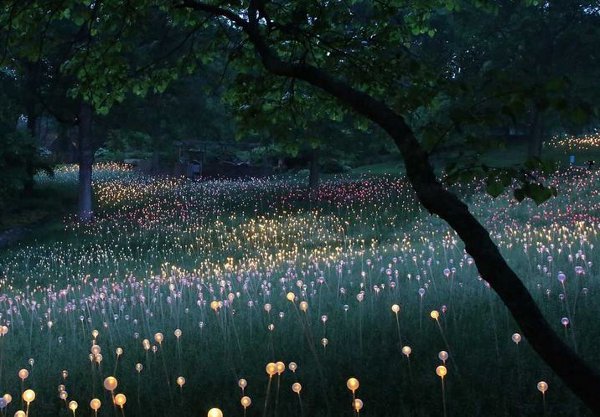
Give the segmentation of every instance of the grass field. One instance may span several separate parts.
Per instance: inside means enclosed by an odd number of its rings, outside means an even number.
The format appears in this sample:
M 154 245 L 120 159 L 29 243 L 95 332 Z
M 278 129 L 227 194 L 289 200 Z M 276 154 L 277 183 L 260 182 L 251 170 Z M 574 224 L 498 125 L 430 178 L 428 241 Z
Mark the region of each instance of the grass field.
M 85 226 L 66 218 L 62 229 L 36 236 L 0 252 L 0 323 L 6 327 L 0 340 L 0 389 L 12 396 L 10 404 L 0 401 L 4 416 L 28 407 L 21 399 L 22 391 L 33 388 L 37 396 L 29 405 L 29 415 L 95 415 L 89 404 L 94 397 L 101 401 L 99 416 L 201 416 L 218 406 L 225 416 L 354 416 L 353 394 L 345 384 L 351 376 L 361 381 L 354 395 L 364 403 L 360 416 L 588 416 L 588 412 L 528 346 L 505 308 L 479 275 L 456 236 L 438 219 L 422 212 L 405 180 L 397 176 L 356 174 L 327 180 L 316 195 L 305 191 L 302 180 L 273 178 L 250 181 L 195 181 L 143 177 L 114 165 L 97 167 L 93 184 L 99 201 L 96 222 Z M 563 169 L 547 179 L 559 188 L 559 196 L 538 207 L 529 201 L 517 205 L 507 194 L 491 200 L 476 183 L 456 188 L 493 236 L 512 267 L 518 272 L 551 324 L 588 362 L 595 363 L 600 332 L 596 319 L 600 313 L 598 259 L 600 224 L 599 170 Z M 41 186 L 75 186 L 75 168 L 67 166 Z M 111 393 L 102 386 L 106 377 L 115 376 L 119 384 Z M 113 405 L 111 395 L 124 394 L 128 402 L 121 408 Z M 435 373 L 440 364 L 448 368 L 443 382 Z M 549 384 L 544 396 L 536 387 L 541 380 Z M 252 403 L 245 409 L 239 401 L 246 394 Z M 286 370 L 266 366 L 282 360 Z M 293 383 L 301 383 L 299 394 L 292 390 Z M 71 401 L 79 403 L 75 411 L 68 409 Z

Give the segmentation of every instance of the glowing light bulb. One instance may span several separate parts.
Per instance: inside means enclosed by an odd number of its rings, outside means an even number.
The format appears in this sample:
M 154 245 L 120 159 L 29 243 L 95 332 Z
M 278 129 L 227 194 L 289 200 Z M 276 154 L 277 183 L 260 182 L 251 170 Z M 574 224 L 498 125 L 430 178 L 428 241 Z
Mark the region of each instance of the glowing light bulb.
M 285 370 L 285 366 L 284 362 L 279 361 L 275 363 L 276 367 L 276 371 L 278 375 L 281 375 Z
M 238 385 L 243 391 L 247 386 L 247 380 L 243 378 L 242 378 L 238 380 Z
M 289 370 L 293 372 L 295 372 L 297 368 L 297 364 L 294 362 L 290 362 L 288 366 Z
M 292 391 L 297 394 L 301 394 L 300 393 L 302 389 L 302 385 L 300 383 L 296 382 L 297 383 L 292 384 Z
M 537 384 L 537 388 L 544 396 L 545 394 L 545 393 L 548 389 L 548 384 L 544 381 L 539 381 Z
M 125 404 L 127 400 L 125 395 L 121 393 L 115 395 L 114 400 L 115 405 L 116 405 L 122 408 Z
M 357 398 L 353 400 L 352 405 L 358 414 L 363 407 L 363 401 Z
M 27 389 L 27 390 L 23 392 L 22 397 L 23 401 L 24 401 L 28 404 L 34 401 L 35 399 L 36 394 L 35 393 L 32 389 Z
M 271 377 L 275 375 L 277 371 L 277 367 L 276 364 L 271 362 L 267 364 L 265 369 L 267 374 Z
M 218 408 L 213 408 L 208 411 L 207 417 L 223 417 L 223 415 L 222 411 Z
M 437 321 L 439 318 L 439 312 L 436 310 L 432 310 L 430 314 L 430 317 L 433 319 Z
M 105 378 L 103 383 L 104 387 L 107 391 L 113 391 L 117 388 L 118 384 L 118 382 L 116 378 L 112 376 L 108 376 L 110 377 Z
M 400 306 L 397 304 L 393 304 L 391 308 L 394 313 L 397 314 L 398 314 L 400 310 Z
M 181 376 L 179 376 L 176 380 L 177 385 L 181 388 L 185 385 L 186 379 L 185 381 L 185 377 Z
M 70 401 L 68 405 L 68 408 L 74 413 L 75 411 L 78 407 L 78 403 L 75 401 Z
M 164 339 L 164 335 L 162 333 L 158 332 L 154 335 L 154 340 L 160 345 Z
M 511 338 L 514 343 L 518 345 L 521 342 L 522 338 L 520 334 L 518 333 L 514 333 Z
M 240 402 L 244 409 L 248 408 L 252 403 L 251 398 L 247 396 L 243 396 L 240 401 Z
M 439 377 L 443 379 L 447 374 L 447 369 L 445 366 L 441 365 L 436 368 L 436 373 Z
M 28 370 L 23 368 L 24 369 L 19 370 L 18 374 L 19 378 L 23 381 L 28 378 L 29 374 L 29 372 Z
M 292 292 L 288 292 L 286 296 L 287 300 L 291 302 L 294 302 L 295 298 L 295 294 Z
M 96 412 L 100 409 L 101 405 L 101 401 L 99 399 L 95 398 L 90 401 L 90 408 Z
M 412 350 L 410 346 L 404 346 L 402 349 L 402 353 L 407 357 L 409 357 L 412 352 Z
M 348 379 L 346 384 L 348 389 L 354 393 L 358 388 L 359 388 L 360 384 L 357 378 L 352 377 Z

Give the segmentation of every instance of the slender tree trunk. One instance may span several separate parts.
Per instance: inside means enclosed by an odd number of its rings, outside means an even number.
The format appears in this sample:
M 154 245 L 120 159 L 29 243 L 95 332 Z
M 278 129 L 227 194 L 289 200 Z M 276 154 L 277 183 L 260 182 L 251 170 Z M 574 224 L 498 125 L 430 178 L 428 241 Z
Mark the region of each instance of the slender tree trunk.
M 27 131 L 36 144 L 38 139 L 39 134 L 38 115 L 36 103 L 36 94 L 39 84 L 39 62 L 34 62 L 26 61 L 24 64 L 25 74 L 24 74 L 26 90 L 23 97 L 24 101 L 25 109 L 27 120 Z M 35 173 L 32 160 L 27 160 L 25 168 L 26 174 L 26 178 L 23 185 L 23 192 L 25 196 L 30 196 L 33 194 L 34 182 L 34 177 Z
M 33 161 L 29 158 L 25 163 L 26 177 L 23 184 L 23 194 L 27 197 L 32 196 L 34 189 L 35 179 L 34 181 L 35 171 Z M 36 120 L 37 119 L 34 108 L 36 106 L 31 106 L 31 103 L 28 103 L 27 108 L 27 129 L 31 137 L 35 140 L 38 132 Z M 30 156 L 34 158 L 35 154 Z M 37 143 L 37 139 L 35 142 Z
M 79 164 L 78 203 L 78 216 L 80 221 L 85 222 L 90 222 L 93 218 L 93 201 L 92 178 L 92 168 L 94 156 L 91 127 L 93 111 L 91 105 L 83 102 L 80 105 L 78 121 L 78 160 Z
M 534 107 L 528 140 L 528 158 L 540 158 L 542 153 L 543 136 L 544 130 L 543 125 L 542 112 L 535 108 Z
M 320 153 L 318 148 L 312 149 L 310 154 L 309 171 L 309 187 L 312 191 L 318 189 L 320 173 L 319 160 Z

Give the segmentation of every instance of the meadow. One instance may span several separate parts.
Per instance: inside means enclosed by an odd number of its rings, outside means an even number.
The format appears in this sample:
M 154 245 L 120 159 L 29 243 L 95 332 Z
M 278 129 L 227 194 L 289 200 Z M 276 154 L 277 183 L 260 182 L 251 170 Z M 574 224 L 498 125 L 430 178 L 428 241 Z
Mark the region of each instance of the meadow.
M 85 225 L 67 217 L 52 237 L 39 235 L 0 251 L 0 393 L 1 415 L 14 415 L 19 409 L 31 416 L 220 416 L 251 416 L 289 417 L 336 416 L 588 416 L 589 412 L 534 353 L 497 296 L 481 278 L 458 238 L 442 221 L 422 211 L 404 177 L 385 175 L 340 176 L 326 180 L 318 192 L 308 192 L 300 178 L 280 177 L 240 181 L 217 180 L 205 181 L 144 177 L 121 165 L 97 165 L 93 179 L 98 205 L 95 222 Z M 559 189 L 559 195 L 538 207 L 530 201 L 516 203 L 507 192 L 494 200 L 485 194 L 480 183 L 455 187 L 487 228 L 556 331 L 590 363 L 597 363 L 600 328 L 598 253 L 600 234 L 600 170 L 565 166 L 546 179 Z M 41 183 L 75 187 L 76 167 L 64 167 Z

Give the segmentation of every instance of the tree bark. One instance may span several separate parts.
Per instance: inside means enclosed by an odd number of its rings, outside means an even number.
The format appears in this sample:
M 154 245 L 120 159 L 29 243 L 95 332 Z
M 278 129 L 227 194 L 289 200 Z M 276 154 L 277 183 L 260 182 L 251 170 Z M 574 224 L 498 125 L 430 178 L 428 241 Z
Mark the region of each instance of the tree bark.
M 528 137 L 528 158 L 540 158 L 542 154 L 543 136 L 543 132 L 544 132 L 542 115 L 540 111 L 536 108 L 534 108 L 532 116 L 532 120 Z
M 600 416 L 600 374 L 586 363 L 556 334 L 542 314 L 527 289 L 503 257 L 487 231 L 470 212 L 467 206 L 456 195 L 445 189 L 435 175 L 426 153 L 401 115 L 397 114 L 383 102 L 359 90 L 312 65 L 282 61 L 273 51 L 262 35 L 255 14 L 248 13 L 249 21 L 232 11 L 192 0 L 183 0 L 183 6 L 214 15 L 224 17 L 243 30 L 259 55 L 264 67 L 272 74 L 300 79 L 332 95 L 385 130 L 394 141 L 401 153 L 406 167 L 407 176 L 421 203 L 429 212 L 442 218 L 455 230 L 464 243 L 467 252 L 472 256 L 481 275 L 500 297 L 514 318 L 531 346 L 565 383 L 595 414 Z M 257 7 L 254 1 L 250 1 L 250 9 Z
M 309 187 L 312 191 L 318 189 L 319 183 L 320 174 L 319 159 L 319 153 L 320 153 L 318 148 L 312 149 L 310 154 L 309 171 Z
M 93 200 L 92 177 L 92 168 L 94 157 L 91 128 L 92 124 L 93 109 L 90 104 L 81 102 L 78 117 L 78 159 L 79 167 L 78 180 L 78 217 L 81 222 L 90 222 L 93 218 Z
M 40 62 L 25 61 L 24 64 L 25 74 L 24 74 L 26 90 L 23 98 L 27 121 L 27 130 L 36 145 L 38 142 L 39 131 L 38 126 L 38 112 L 36 104 L 36 95 L 39 85 L 39 70 Z M 25 196 L 30 196 L 33 194 L 35 169 L 34 168 L 34 161 L 28 160 L 25 167 L 26 174 L 26 178 L 23 185 L 23 192 Z

